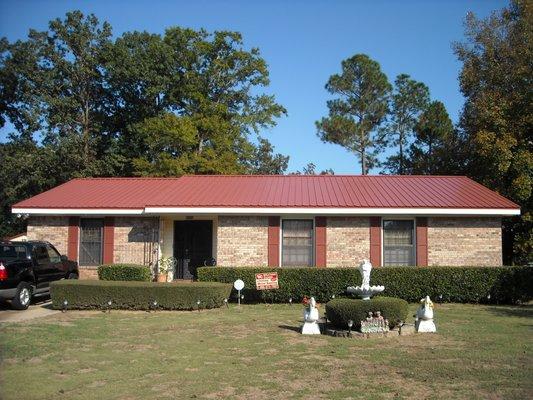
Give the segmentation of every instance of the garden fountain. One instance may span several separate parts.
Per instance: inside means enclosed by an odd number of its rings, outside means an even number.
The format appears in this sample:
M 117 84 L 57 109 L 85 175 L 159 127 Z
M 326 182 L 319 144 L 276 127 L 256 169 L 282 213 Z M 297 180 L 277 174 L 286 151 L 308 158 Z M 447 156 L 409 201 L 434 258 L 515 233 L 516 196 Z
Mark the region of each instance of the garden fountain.
M 362 282 L 361 286 L 353 286 L 347 287 L 347 293 L 358 296 L 362 298 L 362 300 L 369 300 L 374 295 L 383 292 L 385 286 L 370 286 L 370 276 L 372 268 L 372 264 L 365 258 L 359 267 L 362 278 Z

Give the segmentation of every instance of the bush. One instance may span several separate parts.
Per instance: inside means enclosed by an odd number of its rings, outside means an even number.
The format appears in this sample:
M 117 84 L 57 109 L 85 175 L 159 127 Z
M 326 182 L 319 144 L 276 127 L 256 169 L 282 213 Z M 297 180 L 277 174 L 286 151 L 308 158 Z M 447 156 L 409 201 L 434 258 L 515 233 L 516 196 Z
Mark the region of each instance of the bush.
M 98 275 L 100 280 L 109 281 L 151 281 L 151 272 L 148 266 L 132 264 L 112 264 L 108 265 L 102 265 L 98 267 Z
M 360 329 L 360 322 L 366 318 L 369 312 L 373 312 L 380 311 L 382 316 L 388 320 L 390 329 L 396 326 L 402 321 L 406 320 L 408 312 L 408 305 L 407 301 L 398 298 L 390 297 L 376 297 L 369 300 L 351 299 L 336 299 L 329 301 L 326 305 L 326 313 L 328 320 L 337 327 L 346 329 L 348 321 L 353 320 L 355 329 Z
M 111 309 L 148 310 L 152 307 L 154 300 L 158 303 L 157 309 L 174 310 L 191 310 L 199 308 L 196 301 L 200 300 L 200 308 L 212 308 L 219 307 L 224 304 L 224 299 L 229 297 L 232 285 L 212 282 L 178 282 L 166 283 L 146 282 L 64 280 L 52 282 L 50 290 L 53 308 L 62 310 L 64 300 L 68 301 L 67 309 L 108 309 L 108 300 L 112 301 Z
M 439 302 L 478 303 L 500 303 L 511 304 L 519 301 L 524 302 L 533 299 L 533 268 L 529 267 L 381 267 L 372 269 L 371 281 L 372 285 L 385 285 L 384 295 L 401 298 L 409 302 L 418 302 L 427 295 Z M 292 297 L 297 302 L 305 296 L 314 296 L 318 302 L 328 302 L 332 296 L 344 293 L 347 286 L 361 285 L 361 277 L 357 268 L 314 268 L 230 267 L 203 267 L 198 269 L 198 277 L 199 281 L 232 282 L 240 278 L 246 283 L 243 292 L 247 300 L 286 302 Z M 278 272 L 280 290 L 261 291 L 255 290 L 255 272 Z

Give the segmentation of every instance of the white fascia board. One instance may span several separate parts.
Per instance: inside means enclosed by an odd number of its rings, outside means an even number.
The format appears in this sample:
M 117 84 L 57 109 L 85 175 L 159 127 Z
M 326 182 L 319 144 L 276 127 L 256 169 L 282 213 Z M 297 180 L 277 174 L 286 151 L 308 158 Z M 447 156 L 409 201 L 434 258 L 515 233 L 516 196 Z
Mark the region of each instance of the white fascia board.
M 72 216 L 81 215 L 142 215 L 145 211 L 142 209 L 75 209 L 43 208 L 13 208 L 12 211 L 13 214 L 42 215 L 74 215 Z
M 437 216 L 441 215 L 452 216 L 503 216 L 520 215 L 520 209 L 492 209 L 448 208 L 291 208 L 279 208 L 275 207 L 271 208 L 229 207 L 146 207 L 144 211 L 147 214 L 187 214 L 192 215 L 196 214 L 225 215 L 284 215 L 289 214 L 312 215 L 391 215 L 410 215 Z

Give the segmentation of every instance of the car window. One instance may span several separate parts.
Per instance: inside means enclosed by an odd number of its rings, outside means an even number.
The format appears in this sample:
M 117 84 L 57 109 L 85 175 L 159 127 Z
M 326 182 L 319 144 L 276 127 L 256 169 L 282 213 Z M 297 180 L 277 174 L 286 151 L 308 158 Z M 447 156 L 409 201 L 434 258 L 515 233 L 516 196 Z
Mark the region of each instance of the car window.
M 33 253 L 36 261 L 38 265 L 43 265 L 47 264 L 51 261 L 50 260 L 47 249 L 45 246 L 39 245 L 35 247 L 34 246 Z
M 26 259 L 26 250 L 24 246 L 7 245 L 4 245 L 0 246 L 0 258 L 5 259 Z
M 61 258 L 59 253 L 53 247 L 49 245 L 46 246 L 49 258 L 51 263 L 57 263 L 61 262 Z

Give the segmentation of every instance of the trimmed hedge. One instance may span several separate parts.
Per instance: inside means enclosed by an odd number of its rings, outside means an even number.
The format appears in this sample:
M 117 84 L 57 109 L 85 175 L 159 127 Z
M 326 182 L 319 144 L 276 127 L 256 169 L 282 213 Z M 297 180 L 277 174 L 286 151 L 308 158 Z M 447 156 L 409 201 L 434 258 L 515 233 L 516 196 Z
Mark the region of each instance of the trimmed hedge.
M 509 304 L 533 300 L 533 268 L 529 267 L 381 267 L 372 269 L 371 284 L 385 286 L 384 295 L 403 299 L 409 302 L 418 302 L 427 295 L 439 302 L 476 303 L 498 303 Z M 246 300 L 288 302 L 289 298 L 298 301 L 305 296 L 314 296 L 318 302 L 327 302 L 335 295 L 344 294 L 347 286 L 361 285 L 361 277 L 357 268 L 283 268 L 261 267 L 200 267 L 198 271 L 198 280 L 233 283 L 236 279 L 241 279 L 246 283 L 243 292 Z M 280 290 L 259 291 L 255 290 L 255 272 L 278 272 Z
M 366 318 L 369 312 L 373 312 L 380 311 L 382 316 L 388 320 L 390 329 L 396 326 L 401 322 L 406 320 L 408 312 L 408 305 L 407 301 L 397 298 L 381 296 L 383 297 L 375 297 L 369 300 L 353 299 L 336 299 L 329 301 L 326 305 L 326 314 L 328 319 L 334 325 L 340 328 L 346 328 L 349 320 L 353 320 L 355 329 L 360 329 L 360 322 Z
M 151 310 L 154 300 L 158 302 L 157 309 L 174 310 L 191 310 L 199 308 L 196 301 L 200 300 L 200 308 L 213 308 L 222 306 L 225 299 L 229 297 L 232 285 L 212 282 L 174 282 L 170 283 L 113 281 L 69 280 L 52 282 L 50 291 L 53 308 L 62 310 L 64 300 L 68 301 L 68 309 L 104 309 Z M 111 307 L 107 306 L 109 300 L 113 301 Z
M 133 264 L 110 264 L 108 265 L 102 265 L 98 267 L 98 276 L 100 280 L 109 281 L 151 281 L 151 274 L 150 269 L 148 266 Z

